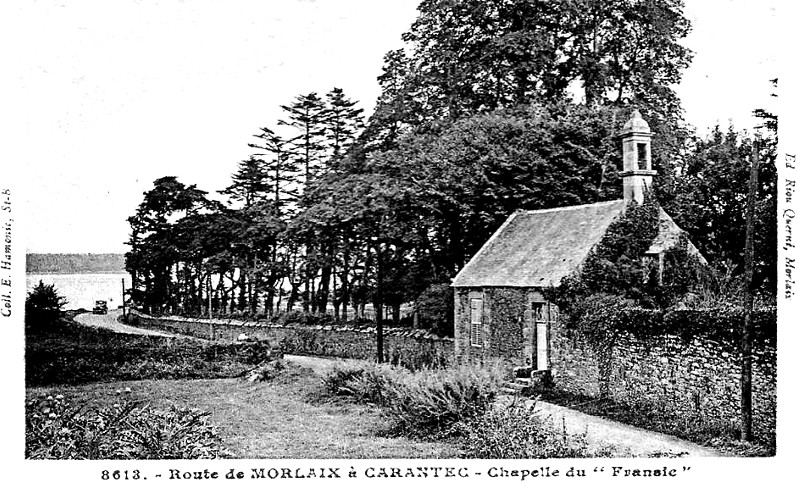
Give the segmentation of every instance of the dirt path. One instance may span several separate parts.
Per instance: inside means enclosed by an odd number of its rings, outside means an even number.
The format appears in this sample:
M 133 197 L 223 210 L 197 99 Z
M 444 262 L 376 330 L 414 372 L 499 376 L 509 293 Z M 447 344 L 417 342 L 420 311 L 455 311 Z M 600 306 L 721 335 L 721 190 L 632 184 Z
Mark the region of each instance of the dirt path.
M 107 314 L 103 315 L 88 313 L 78 315 L 74 318 L 76 322 L 89 326 L 94 327 L 107 329 L 115 332 L 141 335 L 171 337 L 176 337 L 176 335 L 153 330 L 134 327 L 120 323 L 117 319 L 121 314 L 121 310 L 110 310 Z
M 525 402 L 527 406 L 534 405 L 536 411 L 549 418 L 558 429 L 564 429 L 569 434 L 584 434 L 591 445 L 605 445 L 615 447 L 619 454 L 632 457 L 675 456 L 698 457 L 721 457 L 725 454 L 711 448 L 706 447 L 668 435 L 639 428 L 618 422 L 590 415 L 571 409 L 546 402 L 529 400 Z

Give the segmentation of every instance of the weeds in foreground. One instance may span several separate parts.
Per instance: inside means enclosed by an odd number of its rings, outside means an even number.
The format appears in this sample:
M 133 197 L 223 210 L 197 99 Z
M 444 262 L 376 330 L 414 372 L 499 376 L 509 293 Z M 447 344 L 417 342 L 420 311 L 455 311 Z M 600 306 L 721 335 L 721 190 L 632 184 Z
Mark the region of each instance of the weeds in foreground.
M 464 433 L 462 456 L 466 458 L 501 459 L 610 457 L 616 455 L 611 447 L 594 448 L 589 445 L 584 434 L 568 434 L 564 428 L 560 430 L 547 418 L 536 412 L 533 406 L 527 407 L 511 405 L 507 407 L 494 407 L 482 416 L 462 425 L 459 430 Z
M 78 404 L 60 394 L 47 394 L 26 400 L 26 458 L 33 459 L 196 459 L 217 458 L 229 455 L 221 446 L 221 440 L 215 428 L 208 423 L 209 414 L 195 409 L 180 408 L 173 406 L 166 410 L 155 410 L 138 402 L 129 400 L 129 388 L 120 393 L 118 403 L 102 405 Z

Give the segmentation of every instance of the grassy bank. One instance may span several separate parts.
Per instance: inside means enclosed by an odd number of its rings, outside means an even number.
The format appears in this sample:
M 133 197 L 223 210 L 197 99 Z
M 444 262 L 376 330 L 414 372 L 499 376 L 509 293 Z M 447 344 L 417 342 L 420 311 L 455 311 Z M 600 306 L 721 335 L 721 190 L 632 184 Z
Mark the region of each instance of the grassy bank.
M 271 348 L 264 342 L 255 342 L 243 344 L 223 344 L 185 338 L 171 338 L 143 336 L 117 333 L 102 329 L 83 326 L 66 318 L 45 330 L 27 331 L 26 336 L 25 370 L 26 386 L 67 385 L 119 380 L 220 378 L 236 376 L 272 356 Z

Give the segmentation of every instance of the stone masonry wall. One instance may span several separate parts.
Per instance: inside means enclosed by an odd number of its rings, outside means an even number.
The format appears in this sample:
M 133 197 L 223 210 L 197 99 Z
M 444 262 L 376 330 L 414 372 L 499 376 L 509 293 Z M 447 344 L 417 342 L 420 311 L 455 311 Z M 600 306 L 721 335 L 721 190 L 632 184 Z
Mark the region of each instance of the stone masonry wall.
M 528 349 L 534 342 L 535 333 L 524 334 L 525 327 L 534 326 L 535 315 L 532 310 L 533 304 L 545 304 L 545 300 L 540 290 L 531 288 L 491 287 L 463 288 L 455 290 L 454 314 L 455 356 L 457 364 L 470 364 L 501 363 L 507 367 L 526 366 L 531 362 Z M 483 302 L 482 326 L 483 340 L 482 346 L 471 346 L 470 298 L 481 298 Z
M 455 293 L 455 314 L 454 318 L 455 328 L 455 359 L 458 364 L 468 364 L 503 363 L 509 367 L 523 364 L 523 343 L 522 322 L 517 318 L 525 313 L 527 290 L 510 288 L 486 288 L 482 289 L 458 289 Z M 482 346 L 472 346 L 471 341 L 470 298 L 477 297 L 483 299 L 482 330 Z
M 604 396 L 634 406 L 646 405 L 671 414 L 683 420 L 703 421 L 735 430 L 739 428 L 740 361 L 738 349 L 730 344 L 701 338 L 685 341 L 675 336 L 659 336 L 645 342 L 628 335 L 621 336 L 610 353 L 599 354 L 577 335 L 556 326 L 552 328 L 552 373 L 556 386 L 566 391 L 595 397 Z M 754 352 L 753 371 L 753 422 L 755 434 L 766 439 L 775 437 L 776 403 L 776 349 L 769 346 L 757 346 Z
M 599 367 L 603 364 L 598 355 L 588 343 L 575 332 L 569 333 L 564 331 L 555 323 L 550 326 L 550 365 L 554 381 L 557 387 L 567 392 L 596 397 L 601 396 L 601 379 Z
M 137 326 L 213 340 L 224 341 L 235 341 L 242 333 L 252 338 L 267 340 L 275 346 L 279 346 L 287 353 L 294 354 L 328 356 L 369 360 L 376 360 L 376 330 L 372 328 L 282 325 L 232 320 L 182 318 L 173 316 L 158 318 L 136 314 L 131 323 Z M 435 367 L 451 366 L 454 359 L 454 344 L 452 338 L 442 338 L 421 330 L 398 328 L 386 328 L 384 332 L 384 354 L 386 361 L 414 368 L 426 366 Z

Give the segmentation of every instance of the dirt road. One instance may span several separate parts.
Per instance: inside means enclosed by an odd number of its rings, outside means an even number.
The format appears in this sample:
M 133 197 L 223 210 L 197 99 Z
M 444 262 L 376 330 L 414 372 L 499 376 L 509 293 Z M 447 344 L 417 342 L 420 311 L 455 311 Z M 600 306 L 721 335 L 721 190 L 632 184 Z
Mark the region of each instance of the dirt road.
M 170 337 L 175 337 L 175 335 L 148 329 L 144 329 L 130 326 L 120 323 L 117 319 L 121 314 L 121 310 L 109 310 L 108 314 L 103 315 L 88 313 L 80 314 L 75 317 L 76 322 L 89 326 L 108 329 L 115 332 L 142 335 Z
M 722 453 L 711 448 L 706 447 L 671 436 L 638 428 L 618 422 L 601 418 L 542 401 L 537 401 L 534 408 L 547 417 L 559 428 L 564 428 L 568 434 L 585 434 L 588 441 L 593 444 L 603 444 L 617 447 L 621 453 L 628 453 L 630 457 L 671 456 L 710 457 L 722 457 Z

